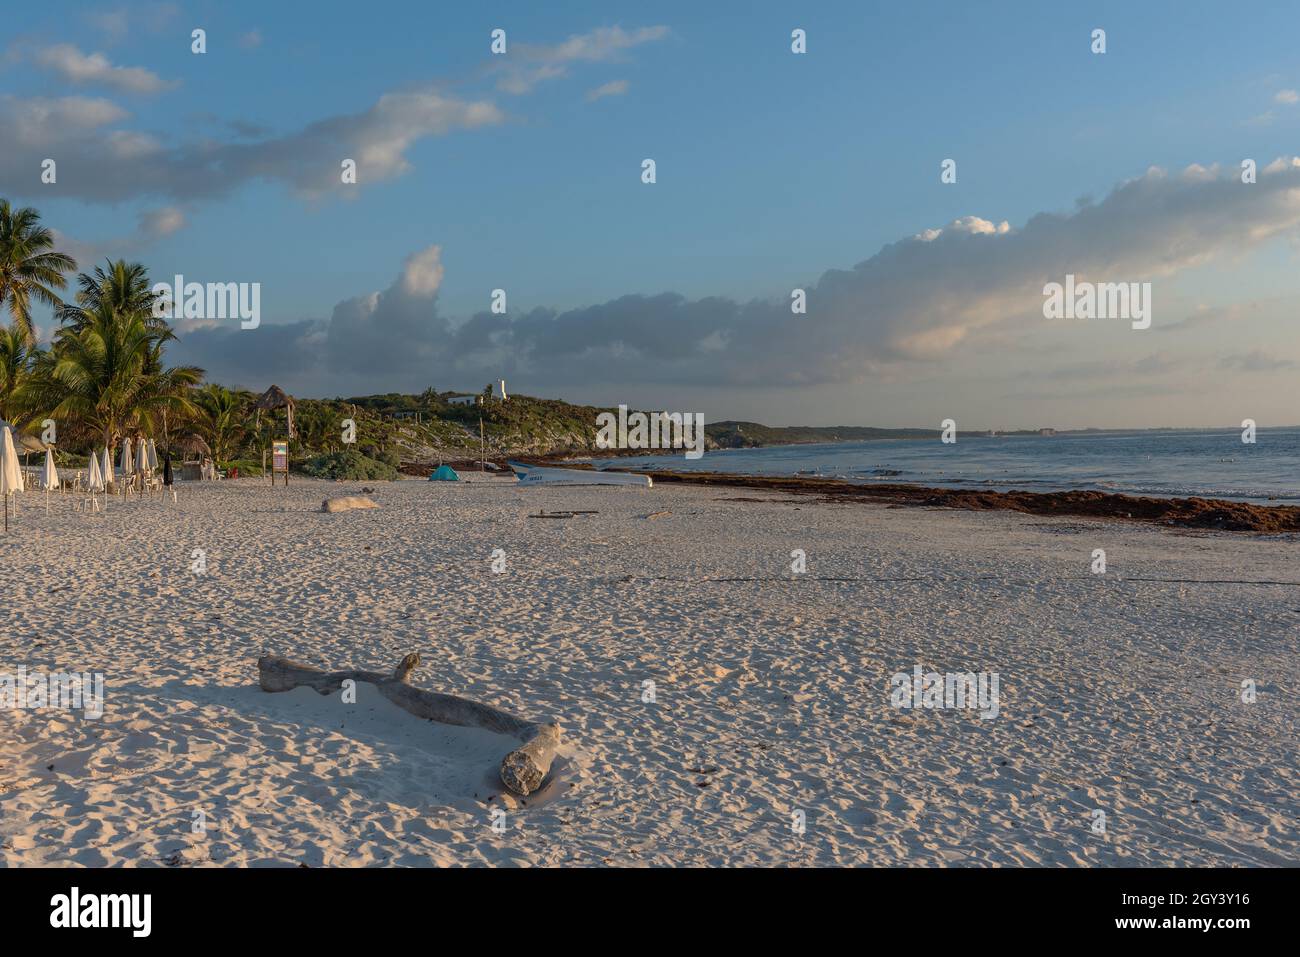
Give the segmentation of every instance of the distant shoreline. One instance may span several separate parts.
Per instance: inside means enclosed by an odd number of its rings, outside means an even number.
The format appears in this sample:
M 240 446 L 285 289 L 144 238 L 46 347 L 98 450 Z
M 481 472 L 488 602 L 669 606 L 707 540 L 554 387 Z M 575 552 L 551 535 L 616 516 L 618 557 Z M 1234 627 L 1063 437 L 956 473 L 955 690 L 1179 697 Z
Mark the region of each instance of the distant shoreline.
M 917 440 L 937 440 L 944 434 L 941 429 L 893 428 L 854 426 L 814 427 L 810 426 L 769 426 L 756 423 L 726 420 L 705 425 L 711 450 L 730 450 L 802 445 L 833 445 L 880 441 Z M 1179 433 L 1232 432 L 1240 430 L 1233 426 L 1211 427 L 1098 428 L 1058 429 L 1047 427 L 1036 429 L 957 429 L 954 436 L 960 440 L 980 439 L 987 440 L 1010 438 L 1044 438 L 1141 434 L 1146 433 Z M 1259 431 L 1297 430 L 1298 426 L 1267 426 Z M 640 450 L 640 454 L 653 454 L 652 450 Z

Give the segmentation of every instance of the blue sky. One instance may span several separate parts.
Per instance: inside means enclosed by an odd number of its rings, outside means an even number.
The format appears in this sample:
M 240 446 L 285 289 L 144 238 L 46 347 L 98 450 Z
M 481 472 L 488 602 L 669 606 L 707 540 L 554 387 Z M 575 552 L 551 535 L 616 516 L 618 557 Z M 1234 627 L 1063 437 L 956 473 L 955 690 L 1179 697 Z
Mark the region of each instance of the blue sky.
M 499 370 L 526 391 L 606 404 L 622 401 L 779 423 L 929 425 L 960 411 L 974 427 L 1279 423 L 1300 422 L 1297 292 L 1293 169 L 1284 167 L 1249 197 L 1233 178 L 1243 157 L 1265 165 L 1298 152 L 1300 6 L 1263 3 L 1241 10 L 1210 3 L 780 3 L 352 4 L 183 3 L 53 4 L 27 8 L 0 51 L 0 138 L 19 145 L 0 161 L 0 196 L 35 206 L 81 260 L 121 256 L 146 262 L 155 277 L 262 283 L 263 328 L 184 327 L 175 358 L 203 365 L 221 381 L 323 395 L 424 387 L 477 389 Z M 1154 281 L 1154 329 L 1136 333 L 1120 322 L 1047 327 L 1028 289 L 1072 270 L 1105 281 Z M 811 296 L 805 330 L 787 317 L 790 291 L 876 258 L 851 290 Z M 1036 215 L 1074 216 L 1084 200 L 1097 214 L 1015 242 Z M 326 185 L 343 156 L 369 150 L 356 186 Z M 510 319 L 483 317 L 492 288 L 507 289 Z M 432 277 L 415 296 L 402 279 L 413 263 Z M 59 160 L 59 183 L 39 183 L 39 159 Z M 1195 163 L 1219 179 L 1210 192 L 1184 171 Z M 1106 200 L 1155 166 L 1167 175 Z M 507 30 L 507 55 L 489 54 L 492 29 Z M 939 162 L 957 160 L 957 184 L 940 184 Z M 790 30 L 807 30 L 808 53 L 791 54 Z M 190 31 L 206 29 L 208 53 L 191 54 Z M 643 158 L 656 159 L 657 183 L 640 182 Z M 1090 52 L 1090 32 L 1106 29 L 1106 54 Z M 925 245 L 911 237 L 963 221 Z M 1009 223 L 1005 235 L 969 225 Z

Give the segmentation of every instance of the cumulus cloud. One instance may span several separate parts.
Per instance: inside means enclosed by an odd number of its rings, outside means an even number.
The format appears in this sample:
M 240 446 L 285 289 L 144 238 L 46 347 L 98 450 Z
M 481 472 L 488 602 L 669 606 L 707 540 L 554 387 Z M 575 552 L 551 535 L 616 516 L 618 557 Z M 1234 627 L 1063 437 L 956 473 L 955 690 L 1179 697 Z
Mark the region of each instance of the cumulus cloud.
M 1293 89 L 1284 89 L 1277 92 L 1274 98 L 1277 103 L 1285 105 L 1292 105 L 1300 103 L 1300 93 Z
M 497 58 L 492 67 L 500 74 L 497 84 L 499 89 L 510 94 L 527 94 L 540 82 L 566 76 L 572 64 L 584 62 L 607 62 L 617 60 L 626 50 L 665 38 L 670 33 L 667 26 L 653 26 L 628 30 L 616 26 L 599 28 L 589 32 L 572 36 L 561 43 L 552 45 L 510 44 L 507 55 Z
M 976 216 L 966 216 L 953 221 L 945 227 L 933 228 L 927 228 L 913 238 L 925 242 L 930 242 L 947 233 L 964 233 L 970 235 L 1000 235 L 1010 232 L 1010 224 L 1005 220 L 996 224 Z
M 407 296 L 431 298 L 438 292 L 443 276 L 443 267 L 441 263 L 441 246 L 435 245 L 413 254 L 406 261 L 401 278 L 401 289 Z
M 589 103 L 606 97 L 625 95 L 629 88 L 629 82 L 625 80 L 616 80 L 601 85 L 589 91 L 585 98 Z
M 411 256 L 388 289 L 340 302 L 328 321 L 304 324 L 279 368 L 302 368 L 298 389 L 322 391 L 326 383 L 347 383 L 339 392 L 421 388 L 431 382 L 471 384 L 505 374 L 524 385 L 548 387 L 570 382 L 748 387 L 813 386 L 853 381 L 882 370 L 944 358 L 987 333 L 1043 329 L 1043 285 L 1073 273 L 1080 281 L 1154 283 L 1155 329 L 1161 325 L 1159 280 L 1214 258 L 1238 254 L 1300 227 L 1300 158 L 1269 163 L 1255 185 L 1242 185 L 1232 170 L 1194 167 L 1172 175 L 1156 168 L 1115 188 L 1106 198 L 1065 213 L 1038 213 L 1020 228 L 973 215 L 889 245 L 849 270 L 831 270 L 806 285 L 808 314 L 792 315 L 789 300 L 742 302 L 718 296 L 691 300 L 675 293 L 627 296 L 563 313 L 540 308 L 516 317 L 481 313 L 455 324 L 439 314 L 435 297 L 442 280 L 441 250 L 436 245 Z M 221 374 L 220 366 L 204 353 L 214 338 L 232 336 L 246 351 L 264 353 L 256 332 L 213 330 L 203 342 L 183 340 L 189 360 Z M 225 341 L 212 348 L 225 357 L 234 346 Z
M 169 83 L 150 70 L 140 67 L 126 67 L 113 65 L 102 53 L 85 53 L 71 44 L 60 44 L 37 51 L 33 59 L 38 65 L 53 72 L 69 83 L 80 85 L 100 85 L 123 92 L 148 94 L 155 93 L 175 86 L 175 82 Z

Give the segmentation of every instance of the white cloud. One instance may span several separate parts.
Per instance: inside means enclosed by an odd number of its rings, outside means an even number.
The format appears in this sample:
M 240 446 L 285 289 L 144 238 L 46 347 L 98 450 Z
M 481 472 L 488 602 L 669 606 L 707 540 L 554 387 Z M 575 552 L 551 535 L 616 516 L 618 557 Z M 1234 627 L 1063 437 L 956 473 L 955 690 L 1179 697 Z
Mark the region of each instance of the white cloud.
M 925 242 L 931 242 L 946 233 L 963 233 L 973 235 L 997 235 L 1004 234 L 1010 231 L 1010 224 L 1005 220 L 997 224 L 976 216 L 966 216 L 954 220 L 945 227 L 926 229 L 912 238 Z
M 1300 92 L 1293 89 L 1283 89 L 1276 93 L 1274 99 L 1276 103 L 1287 105 L 1293 105 L 1300 102 Z
M 581 62 L 607 62 L 615 60 L 626 50 L 665 38 L 670 33 L 667 26 L 654 26 L 627 30 L 617 26 L 599 28 L 584 34 L 575 35 L 556 45 L 515 44 L 509 48 L 509 52 L 493 66 L 503 74 L 498 81 L 498 89 L 511 94 L 529 93 L 539 82 L 567 75 L 570 64 Z
M 13 145 L 28 145 L 39 148 L 77 142 L 86 134 L 126 118 L 129 114 L 115 103 L 105 99 L 74 96 L 57 98 L 41 97 L 22 99 L 9 95 L 0 95 L 0 141 L 6 142 L 6 153 L 16 155 Z M 2 153 L 0 155 L 0 169 L 4 166 Z
M 152 135 L 124 130 L 114 130 L 107 134 L 104 141 L 109 153 L 116 159 L 125 160 L 135 160 L 159 152 L 162 148 L 160 142 Z
M 1220 169 L 1219 164 L 1213 164 L 1209 167 L 1193 163 L 1186 167 L 1181 174 L 1184 179 L 1191 181 L 1199 181 L 1206 182 L 1211 181 L 1218 177 L 1220 173 Z
M 629 82 L 625 80 L 615 80 L 601 85 L 589 91 L 585 98 L 589 103 L 606 97 L 625 95 L 629 88 Z
M 494 104 L 484 101 L 463 101 L 435 91 L 384 94 L 372 108 L 364 113 L 330 119 L 310 126 L 297 134 L 253 146 L 252 150 L 274 156 L 287 152 L 309 156 L 331 155 L 331 143 L 345 144 L 350 151 L 338 154 L 357 159 L 359 180 L 372 181 L 391 178 L 410 170 L 404 153 L 417 141 L 426 137 L 444 135 L 456 129 L 471 129 L 501 123 L 505 117 Z M 337 186 L 339 178 L 336 170 L 331 168 L 323 183 L 310 176 L 298 177 L 298 185 L 304 192 L 313 193 Z
M 222 196 L 253 179 L 285 183 L 301 196 L 316 197 L 331 193 L 353 199 L 366 185 L 399 177 L 411 169 L 407 153 L 421 139 L 503 123 L 506 115 L 491 100 L 468 100 L 435 86 L 382 95 L 369 110 L 326 118 L 277 137 L 248 124 L 239 124 L 238 136 L 223 141 L 199 140 L 184 142 L 141 131 L 102 128 L 126 120 L 127 114 L 109 101 L 70 97 L 59 99 L 0 97 L 0 182 L 14 182 L 20 197 L 27 172 L 59 148 L 60 193 L 91 202 L 117 202 L 149 196 L 185 201 Z M 615 61 L 623 51 L 667 37 L 667 26 L 633 28 L 603 27 L 550 46 L 512 44 L 506 65 L 490 61 L 489 71 L 499 71 L 501 87 L 524 93 L 544 78 L 564 75 L 573 63 Z M 102 54 L 87 54 L 67 43 L 40 51 L 37 61 L 75 83 L 99 83 L 136 92 L 156 91 L 169 85 L 148 70 L 115 66 Z M 129 29 L 151 30 L 177 13 L 171 4 L 153 4 L 131 11 Z M 341 183 L 339 164 L 345 157 L 357 161 L 358 186 Z M 628 88 L 622 79 L 593 90 L 593 97 L 619 95 Z M 101 21 L 105 30 L 118 30 L 127 14 L 112 12 Z M 261 41 L 259 30 L 244 35 L 245 45 Z
M 149 134 L 119 129 L 101 129 L 125 119 L 129 114 L 108 100 L 77 97 L 21 99 L 0 94 L 0 180 L 22 184 L 26 173 L 48 155 L 58 159 L 62 193 L 91 201 L 112 202 L 150 195 L 185 200 L 222 195 L 254 178 L 286 183 L 303 196 L 318 196 L 331 191 L 356 190 L 341 184 L 339 164 L 344 157 L 357 160 L 359 184 L 363 185 L 397 177 L 410 169 L 405 153 L 420 139 L 501 123 L 505 115 L 490 101 L 466 101 L 436 90 L 389 93 L 361 113 L 330 117 L 283 136 L 246 137 L 236 141 L 166 144 Z
M 177 85 L 163 80 L 156 74 L 144 68 L 115 66 L 101 53 L 86 54 L 71 44 L 60 44 L 37 51 L 33 60 L 39 65 L 54 72 L 68 82 L 78 85 L 103 85 L 123 92 L 140 93 L 156 93 Z
M 263 35 L 259 29 L 254 29 L 244 34 L 240 37 L 238 42 L 241 48 L 246 49 L 254 49 L 260 47 L 264 41 Z
M 433 245 L 408 257 L 405 263 L 401 279 L 402 290 L 408 295 L 415 297 L 431 297 L 436 294 L 441 284 L 444 272 L 441 260 L 441 245 Z

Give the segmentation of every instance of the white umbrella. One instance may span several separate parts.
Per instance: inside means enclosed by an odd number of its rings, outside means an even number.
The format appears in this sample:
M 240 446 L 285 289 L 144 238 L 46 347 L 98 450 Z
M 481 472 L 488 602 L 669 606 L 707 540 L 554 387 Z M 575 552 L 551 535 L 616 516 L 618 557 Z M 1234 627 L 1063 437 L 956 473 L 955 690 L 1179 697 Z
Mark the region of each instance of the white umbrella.
M 120 470 L 125 478 L 131 475 L 134 470 L 134 466 L 131 441 L 129 437 L 123 439 L 119 464 Z
M 60 487 L 59 475 L 55 466 L 52 449 L 47 449 L 42 479 L 43 488 L 47 491 Z
M 22 476 L 19 468 L 17 454 L 13 442 L 12 431 L 7 425 L 0 427 L 0 495 L 4 500 L 4 524 L 6 532 L 8 528 L 8 512 L 9 500 L 12 495 L 23 490 Z
M 148 467 L 151 472 L 158 468 L 158 460 L 155 441 L 149 438 L 147 445 Z
M 0 433 L 10 432 L 11 449 L 15 454 L 14 463 L 15 473 L 17 477 L 16 482 L 10 485 L 10 493 L 24 490 L 24 475 L 16 456 L 21 444 L 16 429 L 8 422 L 0 417 Z M 4 462 L 1 457 L 0 462 Z
M 115 483 L 115 478 L 110 451 L 106 444 L 102 457 L 102 462 L 101 479 L 105 493 L 105 499 L 104 508 L 107 509 L 108 495 L 107 493 L 109 485 Z
M 104 491 L 105 489 L 97 457 L 92 448 L 89 458 L 87 477 L 87 488 L 91 495 L 91 502 L 93 510 L 98 511 L 99 507 L 96 497 L 96 493 Z
M 53 449 L 47 448 L 42 478 L 42 485 L 45 491 L 45 505 L 47 516 L 49 512 L 49 491 L 59 487 L 59 476 L 53 460 Z

